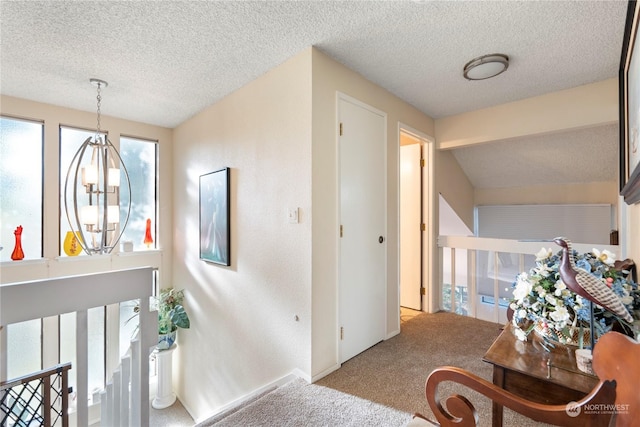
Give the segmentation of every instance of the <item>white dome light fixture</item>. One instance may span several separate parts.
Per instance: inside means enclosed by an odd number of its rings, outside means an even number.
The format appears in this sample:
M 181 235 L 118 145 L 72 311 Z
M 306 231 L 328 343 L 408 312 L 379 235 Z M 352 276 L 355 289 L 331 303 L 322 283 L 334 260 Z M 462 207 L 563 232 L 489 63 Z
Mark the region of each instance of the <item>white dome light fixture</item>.
M 505 54 L 490 54 L 481 56 L 470 61 L 464 66 L 463 74 L 466 79 L 471 80 L 482 80 L 497 76 L 506 70 L 509 65 L 509 57 Z

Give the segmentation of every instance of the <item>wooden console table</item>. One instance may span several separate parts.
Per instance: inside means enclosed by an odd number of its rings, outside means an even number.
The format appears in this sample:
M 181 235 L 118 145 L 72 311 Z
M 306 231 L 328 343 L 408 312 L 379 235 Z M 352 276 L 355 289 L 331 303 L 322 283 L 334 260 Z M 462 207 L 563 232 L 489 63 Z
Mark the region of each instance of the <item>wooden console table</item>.
M 509 322 L 482 359 L 493 365 L 493 383 L 498 386 L 519 396 L 535 402 L 547 404 L 564 404 L 579 400 L 588 394 L 599 382 L 597 377 L 583 373 L 577 369 L 574 352 L 575 347 L 557 345 L 548 351 L 543 348 L 542 344 L 543 340 L 533 332 L 529 335 L 527 343 L 517 339 L 513 332 L 513 326 Z M 494 402 L 492 408 L 492 418 L 493 426 L 502 426 L 503 408 Z

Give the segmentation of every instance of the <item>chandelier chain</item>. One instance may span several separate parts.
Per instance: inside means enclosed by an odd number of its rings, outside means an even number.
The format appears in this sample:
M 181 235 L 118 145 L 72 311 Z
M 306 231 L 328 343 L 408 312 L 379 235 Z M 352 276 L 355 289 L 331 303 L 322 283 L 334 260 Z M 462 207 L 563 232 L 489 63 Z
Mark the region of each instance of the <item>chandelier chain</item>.
M 97 84 L 97 129 L 96 133 L 98 137 L 100 133 L 100 129 L 101 109 L 101 84 L 99 81 Z

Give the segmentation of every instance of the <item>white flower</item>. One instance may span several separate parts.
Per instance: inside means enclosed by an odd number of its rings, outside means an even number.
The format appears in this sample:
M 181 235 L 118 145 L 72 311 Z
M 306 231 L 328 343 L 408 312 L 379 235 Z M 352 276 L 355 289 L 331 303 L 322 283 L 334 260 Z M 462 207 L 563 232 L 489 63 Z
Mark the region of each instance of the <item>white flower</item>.
M 592 251 L 593 255 L 602 262 L 607 265 L 612 266 L 614 265 L 616 259 L 616 255 L 613 253 L 607 250 L 606 249 L 601 252 L 593 247 Z
M 522 309 L 521 308 L 518 312 L 518 317 L 522 319 L 526 317 L 526 310 Z
M 535 289 L 535 290 L 539 295 L 540 297 L 544 298 L 546 294 L 546 293 L 545 289 L 541 286 L 537 286 Z
M 514 331 L 517 338 L 521 341 L 527 341 L 527 337 L 524 331 L 519 328 L 514 328 Z
M 558 306 L 551 314 L 550 312 L 550 316 L 554 321 L 559 322 L 565 322 L 570 319 L 570 315 L 567 309 L 563 306 Z
M 517 276 L 516 286 L 513 292 L 514 297 L 518 303 L 522 303 L 525 297 L 529 295 L 532 289 L 532 285 L 527 279 L 528 277 L 526 273 L 522 273 Z
M 537 273 L 541 276 L 543 277 L 547 277 L 554 272 L 553 271 L 553 270 L 548 267 L 547 265 L 543 265 L 539 263 L 538 264 L 538 269 Z
M 633 303 L 634 299 L 632 296 L 625 296 L 621 298 L 622 303 L 625 305 L 629 305 Z
M 554 294 L 559 297 L 563 295 L 563 290 L 567 289 L 566 288 L 566 285 L 560 280 L 559 280 L 555 283 L 555 287 L 556 289 L 554 293 Z
M 555 306 L 557 305 L 557 299 L 552 295 L 546 295 L 545 300 L 552 305 Z
M 540 251 L 536 253 L 536 261 L 541 261 L 552 256 L 552 251 L 549 247 L 549 249 L 547 249 L 543 247 Z

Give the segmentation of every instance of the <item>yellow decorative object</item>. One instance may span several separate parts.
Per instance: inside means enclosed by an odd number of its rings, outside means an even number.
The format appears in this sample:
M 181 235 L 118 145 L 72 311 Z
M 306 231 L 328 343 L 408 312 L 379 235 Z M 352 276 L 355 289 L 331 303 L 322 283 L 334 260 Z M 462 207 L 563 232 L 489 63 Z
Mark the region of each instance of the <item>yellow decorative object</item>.
M 73 231 L 68 231 L 66 234 L 63 245 L 64 252 L 69 256 L 76 256 L 82 251 L 82 247 L 79 243 L 77 233 L 71 232 Z

